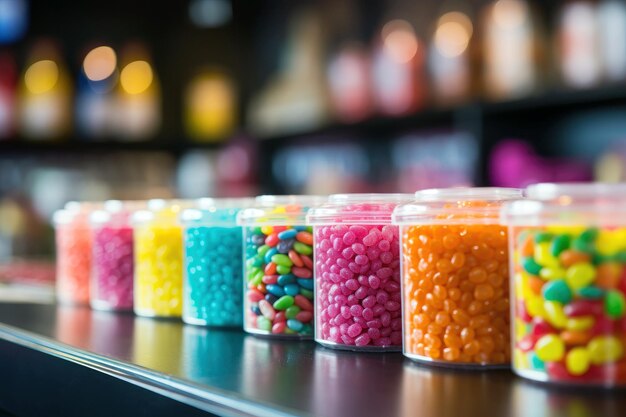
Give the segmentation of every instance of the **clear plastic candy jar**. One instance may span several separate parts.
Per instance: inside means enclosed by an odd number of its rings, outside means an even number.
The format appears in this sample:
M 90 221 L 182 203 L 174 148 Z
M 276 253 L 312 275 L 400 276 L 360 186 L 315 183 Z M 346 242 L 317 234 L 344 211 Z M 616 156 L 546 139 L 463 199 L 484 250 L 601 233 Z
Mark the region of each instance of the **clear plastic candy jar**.
M 402 266 L 404 338 L 404 355 L 420 362 L 469 368 L 508 367 L 510 362 L 509 292 L 507 230 L 500 222 L 499 212 L 504 201 L 522 199 L 521 190 L 501 188 L 453 188 L 417 191 L 415 202 L 399 207 L 394 211 L 394 223 L 400 225 Z
M 134 229 L 134 256 L 135 260 L 134 271 L 134 310 L 137 315 L 149 317 L 181 317 L 183 305 L 183 239 L 182 228 L 178 220 L 180 213 L 183 209 L 193 207 L 193 202 L 184 200 L 149 200 L 148 209 L 135 212 L 132 217 L 132 221 Z
M 255 206 L 242 211 L 238 214 L 238 224 L 243 226 L 244 238 L 244 330 L 250 333 L 278 337 L 313 338 L 313 293 L 314 289 L 313 272 L 313 237 L 310 226 L 305 226 L 305 218 L 308 208 L 322 203 L 326 198 L 317 196 L 260 196 L 255 199 Z
M 132 310 L 133 304 L 134 268 L 133 247 L 133 229 L 130 222 L 130 217 L 134 211 L 146 207 L 144 202 L 111 200 L 104 203 L 103 209 L 94 211 L 90 216 L 90 222 L 93 236 L 92 257 L 91 288 L 91 307 L 100 310 Z
M 208 198 L 197 201 L 198 208 L 183 210 L 181 220 L 184 230 L 185 277 L 184 286 L 183 320 L 187 323 L 220 327 L 241 327 L 243 323 L 243 300 L 241 288 L 243 284 L 242 245 L 242 228 L 236 224 L 236 215 L 240 210 L 252 205 L 253 199 L 248 198 L 226 199 L 214 199 Z
M 54 213 L 53 222 L 55 227 L 56 247 L 56 291 L 58 301 L 65 304 L 88 304 L 90 299 L 90 280 L 92 256 L 92 236 L 89 224 L 89 214 L 102 206 L 98 203 L 90 203 L 68 202 L 65 208 Z
M 611 185 L 597 184 L 537 184 L 526 189 L 528 200 L 507 204 L 502 212 L 503 219 L 508 225 L 512 255 L 511 272 L 513 310 L 513 371 L 531 380 L 567 384 L 610 386 L 626 385 L 626 184 Z
M 414 196 L 410 194 L 340 194 L 330 196 L 328 202 L 310 210 L 307 216 L 307 224 L 313 226 L 315 246 L 315 306 L 316 315 L 315 340 L 324 346 L 341 349 L 365 351 L 400 351 L 402 344 L 402 335 L 399 232 L 397 226 L 392 225 L 392 213 L 397 205 L 410 202 Z

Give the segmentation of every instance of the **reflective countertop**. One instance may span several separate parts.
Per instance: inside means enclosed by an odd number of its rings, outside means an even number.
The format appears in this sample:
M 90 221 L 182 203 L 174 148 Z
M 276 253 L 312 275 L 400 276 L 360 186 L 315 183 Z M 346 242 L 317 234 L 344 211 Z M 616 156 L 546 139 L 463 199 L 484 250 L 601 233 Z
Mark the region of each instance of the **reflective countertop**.
M 159 392 L 198 408 L 224 415 L 279 415 L 344 417 L 361 416 L 465 416 L 522 416 L 526 417 L 561 416 L 622 416 L 626 406 L 625 391 L 592 389 L 568 389 L 535 384 L 519 379 L 508 371 L 459 371 L 421 366 L 403 358 L 402 354 L 363 354 L 329 350 L 311 342 L 281 341 L 255 337 L 236 330 L 217 330 L 183 324 L 179 322 L 141 318 L 132 315 L 93 311 L 87 308 L 46 305 L 0 303 L 0 338 L 46 352 L 65 360 L 72 360 Z

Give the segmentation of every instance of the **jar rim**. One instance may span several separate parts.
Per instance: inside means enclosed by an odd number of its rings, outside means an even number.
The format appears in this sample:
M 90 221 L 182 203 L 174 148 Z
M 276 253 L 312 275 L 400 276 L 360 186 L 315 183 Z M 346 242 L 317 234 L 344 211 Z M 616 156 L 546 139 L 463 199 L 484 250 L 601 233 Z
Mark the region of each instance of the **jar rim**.
M 409 202 L 413 199 L 413 194 L 391 193 L 371 193 L 367 194 L 335 194 L 330 196 L 327 202 L 311 209 L 306 216 L 306 225 L 312 225 L 357 224 L 391 224 L 393 211 L 398 205 Z

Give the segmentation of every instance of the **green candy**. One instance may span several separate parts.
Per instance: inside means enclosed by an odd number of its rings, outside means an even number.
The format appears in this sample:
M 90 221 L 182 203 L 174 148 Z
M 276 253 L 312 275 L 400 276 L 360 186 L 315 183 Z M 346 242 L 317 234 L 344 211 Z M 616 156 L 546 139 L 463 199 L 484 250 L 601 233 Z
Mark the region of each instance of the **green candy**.
M 594 246 L 592 242 L 582 239 L 582 237 L 581 237 L 574 239 L 572 243 L 572 248 L 575 250 L 589 254 L 593 254 L 594 252 Z
M 599 253 L 594 253 L 592 256 L 592 262 L 594 265 L 598 265 L 604 263 L 613 261 L 613 257 L 611 256 L 603 255 Z
M 249 281 L 252 280 L 256 273 L 257 274 L 261 269 L 257 267 L 252 266 L 254 267 L 250 267 L 247 269 L 246 276 Z
M 277 265 L 288 267 L 289 267 L 293 266 L 293 262 L 291 260 L 287 255 L 283 254 L 276 254 L 271 257 L 272 262 L 273 262 Z
M 523 259 L 522 264 L 524 269 L 530 274 L 537 276 L 540 272 L 542 268 L 533 258 L 528 257 Z
M 577 293 L 580 297 L 588 299 L 598 299 L 604 296 L 604 290 L 595 286 L 591 285 L 582 288 L 577 291 Z
M 312 247 L 301 242 L 295 242 L 293 246 L 294 250 L 300 254 L 305 255 L 311 255 L 313 251 Z
M 572 299 L 572 292 L 570 288 L 564 280 L 555 280 L 546 283 L 542 289 L 543 296 L 545 300 L 550 301 L 556 301 L 565 304 L 569 303 Z
M 273 307 L 277 310 L 285 310 L 293 305 L 295 301 L 293 296 L 285 295 L 274 302 Z
M 255 286 L 261 285 L 264 274 L 264 272 L 260 270 L 253 275 L 251 279 L 249 279 L 249 282 Z
M 285 315 L 287 319 L 294 319 L 296 316 L 301 310 L 301 308 L 295 305 L 292 305 L 285 310 Z
M 258 227 L 251 228 L 251 233 L 255 235 L 262 235 L 261 227 L 257 226 Z
M 268 245 L 262 245 L 257 249 L 257 253 L 262 257 L 264 257 L 266 253 L 270 250 L 270 246 Z
M 279 275 L 286 275 L 290 273 L 291 271 L 291 267 L 286 266 L 282 265 L 278 265 L 276 268 L 277 271 Z
M 619 263 L 626 263 L 626 251 L 620 251 L 614 255 L 613 260 Z
M 589 243 L 593 242 L 597 239 L 599 232 L 600 231 L 596 228 L 590 228 L 586 230 L 578 237 L 582 240 Z
M 609 290 L 606 295 L 604 302 L 604 307 L 607 315 L 613 319 L 618 319 L 622 317 L 626 308 L 626 300 L 623 294 L 619 291 L 613 290 Z
M 535 243 L 539 243 L 548 242 L 552 240 L 553 236 L 551 233 L 543 232 L 539 232 L 535 235 L 534 239 Z
M 550 251 L 553 256 L 558 257 L 560 253 L 569 248 L 571 241 L 570 235 L 559 235 L 554 238 L 550 248 Z
M 263 316 L 259 316 L 258 318 L 257 316 L 257 328 L 266 331 L 270 331 L 272 327 L 272 321 Z
M 300 294 L 307 298 L 307 299 L 312 300 L 313 298 L 313 291 L 304 288 L 300 288 Z
M 530 356 L 530 362 L 533 369 L 540 370 L 545 370 L 545 363 L 540 359 L 533 353 L 531 353 Z

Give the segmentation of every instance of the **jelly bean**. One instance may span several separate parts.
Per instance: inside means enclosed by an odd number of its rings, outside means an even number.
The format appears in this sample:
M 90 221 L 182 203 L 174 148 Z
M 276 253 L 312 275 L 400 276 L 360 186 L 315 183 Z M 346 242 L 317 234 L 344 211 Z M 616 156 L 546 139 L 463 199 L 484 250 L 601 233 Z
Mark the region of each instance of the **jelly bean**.
M 536 263 L 544 267 L 559 267 L 559 260 L 551 254 L 550 246 L 550 242 L 544 242 L 536 244 L 534 254 L 534 259 Z
M 271 248 L 269 245 L 263 245 L 258 248 L 257 253 L 262 257 L 264 257 L 266 254 Z M 261 266 L 259 265 L 254 265 L 257 266 Z
M 560 337 L 567 346 L 577 346 L 586 345 L 592 337 L 592 333 L 584 331 L 565 330 L 560 333 Z
M 261 233 L 265 235 L 269 235 L 273 233 L 274 232 L 274 228 L 272 226 L 266 225 L 265 226 L 261 226 L 260 230 L 260 234 Z
M 302 267 L 297 267 L 293 266 L 291 271 L 296 277 L 301 278 L 310 278 L 314 275 L 310 269 Z
M 551 325 L 557 328 L 561 329 L 565 327 L 567 323 L 567 317 L 564 312 L 561 304 L 557 302 L 551 301 L 545 301 L 544 304 L 545 317 Z
M 588 299 L 598 299 L 603 297 L 605 293 L 605 291 L 598 287 L 591 285 L 581 288 L 577 291 L 577 295 L 578 295 L 583 298 Z
M 533 319 L 532 335 L 534 339 L 538 339 L 543 336 L 547 334 L 555 333 L 557 331 L 551 325 L 542 319 L 537 317 L 537 318 Z
M 266 288 L 267 291 L 272 294 L 279 298 L 284 296 L 285 295 L 285 291 L 283 287 L 279 285 L 267 285 Z
M 586 240 L 579 238 L 572 240 L 572 249 L 573 249 L 580 252 L 586 253 L 592 255 L 594 251 L 593 244 L 590 242 Z
M 276 312 L 272 306 L 269 302 L 265 300 L 260 300 L 258 306 L 260 311 L 262 315 L 266 317 L 269 320 L 274 320 L 275 318 Z
M 296 319 L 291 319 L 287 320 L 287 326 L 292 330 L 296 332 L 300 332 L 303 328 L 303 323 L 299 321 Z
M 592 283 L 596 275 L 595 267 L 589 263 L 577 263 L 568 268 L 566 274 L 566 280 L 568 284 L 573 290 L 580 289 Z
M 313 263 L 312 259 L 309 256 L 303 255 L 301 253 L 300 257 L 306 268 L 313 269 Z
M 528 279 L 528 284 L 534 294 L 538 295 L 542 294 L 542 292 L 544 285 L 544 281 L 541 279 L 537 277 L 533 276 L 529 276 Z
M 596 269 L 596 278 L 594 284 L 600 288 L 607 290 L 613 289 L 617 287 L 621 278 L 622 268 L 619 264 L 614 263 L 606 263 L 599 265 Z
M 539 359 L 545 362 L 551 362 L 560 361 L 563 357 L 565 353 L 565 346 L 562 340 L 558 336 L 550 334 L 542 337 L 536 342 L 535 347 L 535 353 Z
M 296 282 L 296 278 L 295 276 L 291 274 L 287 274 L 287 275 L 279 275 L 277 281 L 279 285 L 284 286 L 295 283 Z
M 269 294 L 265 294 L 265 295 L 264 299 L 268 301 L 269 303 L 273 305 L 278 299 L 279 298 L 272 294 L 267 293 Z
M 591 260 L 591 256 L 583 252 L 572 250 L 564 250 L 559 256 L 559 260 L 563 268 L 568 268 L 576 264 L 581 263 L 589 263 Z
M 270 284 L 276 284 L 278 281 L 279 276 L 277 275 L 264 275 L 262 279 L 262 282 L 267 285 Z M 285 284 L 280 284 L 283 285 Z
M 613 290 L 609 290 L 606 294 L 604 301 L 604 307 L 607 315 L 613 319 L 618 319 L 622 317 L 624 313 L 626 306 L 626 301 L 624 295 L 619 291 Z
M 264 271 L 266 275 L 275 275 L 277 271 L 276 270 L 277 266 L 275 263 L 271 262 L 265 266 Z
M 128 226 L 116 226 L 106 224 L 102 226 L 94 228 L 92 238 L 92 265 L 91 302 L 92 307 L 110 310 L 128 310 L 133 308 L 133 286 L 134 274 L 133 247 L 133 229 Z M 239 264 L 242 262 L 239 255 Z
M 273 325 L 271 330 L 273 334 L 280 334 L 284 332 L 287 325 L 285 321 L 275 321 Z
M 298 232 L 294 229 L 290 229 L 283 231 L 278 234 L 278 238 L 281 240 L 284 240 L 291 239 L 295 238 Z
M 534 370 L 538 370 L 541 371 L 545 370 L 545 362 L 538 358 L 536 354 L 532 353 L 529 354 L 529 359 L 530 365 Z
M 529 358 L 528 358 L 527 354 L 519 349 L 515 349 L 513 359 L 513 363 L 516 368 L 521 369 L 528 369 L 530 366 Z
M 291 271 L 291 267 L 283 265 L 278 265 L 276 268 L 276 272 L 281 275 L 286 275 L 290 274 Z
M 274 303 L 273 307 L 278 310 L 286 310 L 286 309 L 294 304 L 294 300 L 293 296 L 285 295 L 281 297 Z
M 530 258 L 525 258 L 523 261 L 523 266 L 526 271 L 530 274 L 535 275 L 539 275 L 542 268 L 542 266 L 537 263 L 534 259 L 529 257 Z
M 542 289 L 543 296 L 545 300 L 552 301 L 560 302 L 561 304 L 565 304 L 569 303 L 572 299 L 572 293 L 567 283 L 563 280 L 554 280 L 556 281 L 551 281 L 544 285 Z
M 305 288 L 301 288 L 300 293 L 302 295 L 308 299 L 311 300 L 313 299 L 314 294 L 312 290 L 309 290 Z
M 564 235 L 559 235 L 554 238 L 550 247 L 550 251 L 553 256 L 558 257 L 564 251 L 570 247 L 571 239 L 569 235 L 562 234 Z
M 299 254 L 306 255 L 310 255 L 314 252 L 313 251 L 312 247 L 299 241 L 296 241 L 293 246 L 294 250 Z
M 312 311 L 300 311 L 296 316 L 295 318 L 299 321 L 303 323 L 306 323 L 311 321 L 313 317 L 313 315 Z
M 313 239 L 313 235 L 310 233 L 305 231 L 301 231 L 303 232 L 299 232 L 296 236 L 297 241 L 309 246 L 313 245 L 314 240 Z
M 576 376 L 585 374 L 588 370 L 591 363 L 590 354 L 586 348 L 581 347 L 577 347 L 572 349 L 567 353 L 565 363 L 566 363 L 566 367 L 569 373 Z
M 534 242 L 538 244 L 543 243 L 548 243 L 552 241 L 553 235 L 550 233 L 544 232 L 540 232 L 535 234 Z
M 314 284 L 313 280 L 309 279 L 304 279 L 298 278 L 297 281 L 298 285 L 304 289 L 313 290 Z
M 273 248 L 274 247 L 278 244 L 279 240 L 279 238 L 277 234 L 273 233 L 273 234 L 268 235 L 265 240 L 265 245 L 266 245 Z
M 266 263 L 268 263 L 272 262 L 272 257 L 277 254 L 278 254 L 278 250 L 275 248 L 271 248 L 270 250 L 266 252 L 264 259 Z
M 272 330 L 272 322 L 267 318 L 263 316 L 258 316 L 256 320 L 257 327 L 261 330 L 268 331 Z
M 300 311 L 301 311 L 300 307 L 296 306 L 297 305 L 292 305 L 285 310 L 285 315 L 287 319 L 291 319 L 295 318 Z
M 599 229 L 595 228 L 589 228 L 580 234 L 579 239 L 585 242 L 592 242 L 597 239 L 597 238 L 599 234 Z
M 591 362 L 596 365 L 599 365 L 616 361 L 623 356 L 623 346 L 621 341 L 617 337 L 611 336 L 599 336 L 592 339 L 587 346 Z
M 595 323 L 595 320 L 593 316 L 581 316 L 583 317 L 571 318 L 567 319 L 565 327 L 566 329 L 576 331 L 584 331 L 592 328 Z
M 534 348 L 536 341 L 536 339 L 530 335 L 528 335 L 524 337 L 517 343 L 517 346 L 520 350 L 524 352 L 528 352 L 532 350 Z
M 566 275 L 566 271 L 562 268 L 558 267 L 545 267 L 541 269 L 540 273 L 540 277 L 544 279 L 545 280 L 555 280 L 564 279 Z
M 251 302 L 255 303 L 258 302 L 264 298 L 264 294 L 259 291 L 255 289 L 254 289 L 247 291 L 247 295 L 250 301 Z
M 295 304 L 303 310 L 309 311 L 313 311 L 313 304 L 307 298 L 302 295 L 296 295 L 294 298 Z
M 595 301 L 580 299 L 581 300 L 576 300 L 564 307 L 565 314 L 569 317 L 575 317 L 592 315 L 594 316 L 599 315 L 603 313 L 603 306 L 599 303 Z
M 296 267 L 303 267 L 304 265 L 304 263 L 298 254 L 298 253 L 293 250 L 291 250 L 288 252 L 288 256 L 289 258 Z
M 278 266 L 292 267 L 293 263 L 289 258 L 287 255 L 281 254 L 276 254 L 272 256 L 271 260 Z
M 300 286 L 297 284 L 289 284 L 284 286 L 284 293 L 291 296 L 295 296 L 299 294 L 300 290 Z

